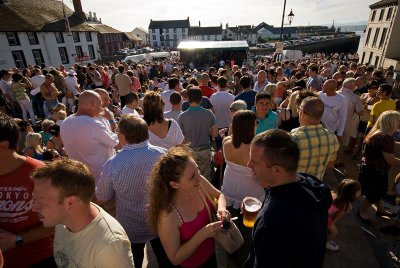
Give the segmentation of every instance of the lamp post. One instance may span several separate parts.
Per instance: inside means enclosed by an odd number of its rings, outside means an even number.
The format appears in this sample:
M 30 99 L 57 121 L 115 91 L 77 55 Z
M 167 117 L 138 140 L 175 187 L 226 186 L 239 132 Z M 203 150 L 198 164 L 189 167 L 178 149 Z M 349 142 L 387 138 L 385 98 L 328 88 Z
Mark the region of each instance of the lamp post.
M 284 4 L 283 11 L 281 27 L 280 36 L 280 41 L 282 41 L 283 33 L 284 19 L 285 15 L 286 1 L 287 0 L 284 0 Z M 291 25 L 291 21 L 292 22 L 295 15 L 293 14 L 292 10 L 291 10 L 288 16 L 289 24 L 290 25 Z

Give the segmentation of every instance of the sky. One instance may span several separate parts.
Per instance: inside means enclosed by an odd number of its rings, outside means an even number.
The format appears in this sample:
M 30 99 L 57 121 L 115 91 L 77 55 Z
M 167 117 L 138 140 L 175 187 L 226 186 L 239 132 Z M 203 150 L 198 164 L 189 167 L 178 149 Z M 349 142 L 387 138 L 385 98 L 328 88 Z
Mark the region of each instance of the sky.
M 262 22 L 279 27 L 281 23 L 284 0 L 203 0 L 198 1 L 184 0 L 140 0 L 81 0 L 83 9 L 87 13 L 91 11 L 96 13 L 98 18 L 101 18 L 103 23 L 121 31 L 130 32 L 136 27 L 148 28 L 151 19 L 156 20 L 173 20 L 186 19 L 189 15 L 191 26 L 197 26 L 201 21 L 201 26 L 218 26 L 222 23 L 225 28 L 227 22 L 229 26 L 244 25 L 257 25 Z M 295 16 L 292 25 L 299 26 L 316 25 L 338 23 L 349 23 L 363 21 L 367 21 L 370 13 L 369 5 L 379 0 L 287 0 L 286 6 L 285 23 L 288 23 L 287 16 L 291 8 Z M 72 0 L 64 0 L 64 3 L 73 9 Z

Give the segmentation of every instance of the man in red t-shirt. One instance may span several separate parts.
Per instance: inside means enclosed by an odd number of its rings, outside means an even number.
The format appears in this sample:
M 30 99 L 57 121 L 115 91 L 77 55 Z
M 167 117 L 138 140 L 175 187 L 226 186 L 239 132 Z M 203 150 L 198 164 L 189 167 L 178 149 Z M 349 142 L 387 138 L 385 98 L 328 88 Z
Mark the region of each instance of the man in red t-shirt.
M 208 74 L 207 73 L 203 73 L 201 76 L 201 80 L 200 81 L 201 85 L 200 88 L 202 92 L 202 96 L 205 96 L 209 98 L 211 97 L 211 95 L 215 93 L 215 90 L 209 87 L 208 84 L 210 80 L 210 78 Z
M 29 177 L 33 170 L 45 164 L 29 157 L 25 157 L 17 154 L 16 151 L 19 132 L 19 128 L 12 118 L 6 115 L 0 115 L 0 219 L 0 248 L 4 255 L 4 259 L 5 267 L 54 267 L 55 263 L 52 257 L 52 236 L 54 233 L 54 228 L 44 228 L 37 214 L 32 209 L 34 202 L 32 195 L 33 187 L 33 183 Z

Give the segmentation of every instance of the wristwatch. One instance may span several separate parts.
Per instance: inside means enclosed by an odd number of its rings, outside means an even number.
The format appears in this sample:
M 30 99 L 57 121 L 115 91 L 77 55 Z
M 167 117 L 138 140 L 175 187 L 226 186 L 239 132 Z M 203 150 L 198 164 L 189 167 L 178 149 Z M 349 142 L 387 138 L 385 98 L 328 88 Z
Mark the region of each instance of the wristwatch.
M 16 235 L 16 238 L 15 243 L 16 247 L 18 247 L 22 246 L 24 242 L 23 238 L 19 235 Z

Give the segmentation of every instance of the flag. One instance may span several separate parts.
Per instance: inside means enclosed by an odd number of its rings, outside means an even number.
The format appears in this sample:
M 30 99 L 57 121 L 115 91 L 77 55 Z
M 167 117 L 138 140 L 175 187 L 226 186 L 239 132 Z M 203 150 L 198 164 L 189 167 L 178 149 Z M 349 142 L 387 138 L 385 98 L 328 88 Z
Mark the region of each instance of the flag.
M 65 32 L 68 32 L 68 35 L 72 36 L 72 34 L 69 22 L 68 17 L 65 10 L 65 6 L 63 2 L 63 0 L 62 1 L 63 14 L 65 27 Z

